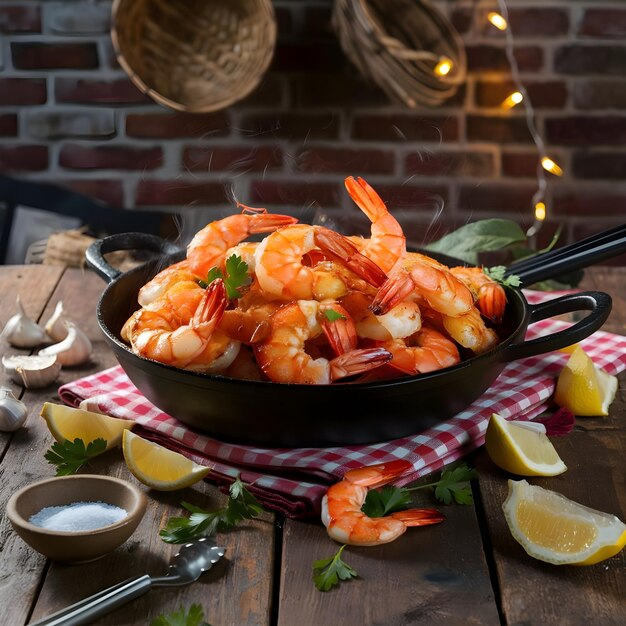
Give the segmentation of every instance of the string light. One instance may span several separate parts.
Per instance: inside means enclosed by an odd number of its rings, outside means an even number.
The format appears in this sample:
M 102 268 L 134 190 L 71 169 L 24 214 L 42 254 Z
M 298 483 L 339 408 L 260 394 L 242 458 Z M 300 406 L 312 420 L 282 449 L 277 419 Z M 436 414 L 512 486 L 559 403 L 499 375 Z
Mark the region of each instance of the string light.
M 543 169 L 557 176 L 562 176 L 563 172 L 562 168 L 551 159 L 545 156 L 541 160 L 541 164 Z
M 441 56 L 438 61 L 434 69 L 435 73 L 440 76 L 446 76 L 452 70 L 453 66 L 452 60 L 445 56 Z
M 500 14 L 496 12 L 489 12 L 487 16 L 488 21 L 497 28 L 502 31 L 506 30 L 508 26 L 507 20 Z
M 545 203 L 541 202 L 538 202 L 535 206 L 535 219 L 542 222 L 545 220 L 546 216 L 546 207 Z
M 502 103 L 501 106 L 506 109 L 510 109 L 514 107 L 523 101 L 523 94 L 518 91 L 511 93 Z

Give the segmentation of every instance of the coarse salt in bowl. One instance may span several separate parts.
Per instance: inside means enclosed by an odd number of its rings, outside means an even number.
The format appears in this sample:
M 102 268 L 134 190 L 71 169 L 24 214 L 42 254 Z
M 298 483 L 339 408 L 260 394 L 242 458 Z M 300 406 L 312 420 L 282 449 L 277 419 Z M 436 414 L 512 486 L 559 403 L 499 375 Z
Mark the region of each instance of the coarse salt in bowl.
M 116 478 L 97 475 L 73 475 L 42 480 L 23 487 L 10 498 L 7 504 L 7 515 L 18 535 L 34 549 L 54 561 L 68 563 L 80 563 L 94 560 L 103 556 L 125 542 L 135 530 L 144 515 L 147 501 L 144 493 L 129 482 Z

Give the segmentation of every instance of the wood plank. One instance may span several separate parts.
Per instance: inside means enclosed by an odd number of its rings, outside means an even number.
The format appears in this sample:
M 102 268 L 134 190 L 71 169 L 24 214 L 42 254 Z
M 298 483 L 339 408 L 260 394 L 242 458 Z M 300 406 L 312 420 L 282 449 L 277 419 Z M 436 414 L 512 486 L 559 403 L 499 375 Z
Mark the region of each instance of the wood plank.
M 322 525 L 286 520 L 283 541 L 283 562 L 281 576 L 279 626 L 345 624 L 400 626 L 406 624 L 500 624 L 499 618 L 488 570 L 484 558 L 480 531 L 473 506 L 439 505 L 424 495 L 416 506 L 435 506 L 446 514 L 447 518 L 443 524 L 420 528 L 409 528 L 405 534 L 392 543 L 374 547 L 346 547 L 343 559 L 358 572 L 359 578 L 344 583 L 328 592 L 317 591 L 312 580 L 312 562 L 332 556 L 340 546 L 329 538 Z

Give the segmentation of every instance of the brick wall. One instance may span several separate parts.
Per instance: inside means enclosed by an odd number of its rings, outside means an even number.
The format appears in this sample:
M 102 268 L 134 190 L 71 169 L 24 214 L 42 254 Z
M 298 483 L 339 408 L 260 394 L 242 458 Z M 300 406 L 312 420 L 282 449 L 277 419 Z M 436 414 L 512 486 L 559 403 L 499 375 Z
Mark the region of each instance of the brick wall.
M 469 74 L 463 89 L 442 107 L 409 110 L 391 103 L 381 90 L 364 82 L 346 59 L 330 26 L 331 0 L 275 0 L 280 37 L 273 63 L 261 86 L 244 101 L 217 114 L 183 115 L 161 108 L 139 92 L 116 63 L 109 35 L 110 1 L 0 0 L 0 169 L 24 177 L 55 181 L 116 205 L 130 207 L 197 208 L 194 219 L 206 220 L 225 212 L 230 188 L 242 202 L 297 214 L 318 206 L 336 217 L 355 214 L 341 182 L 347 174 L 364 175 L 407 223 L 413 239 L 429 240 L 466 221 L 491 216 L 506 216 L 528 227 L 532 221 L 530 201 L 536 187 L 537 151 L 526 126 L 523 109 L 504 112 L 499 105 L 512 88 L 504 35 L 485 22 L 486 11 L 496 9 L 496 2 L 441 0 L 436 4 L 449 15 L 466 43 Z M 511 0 L 507 1 L 521 76 L 536 110 L 537 125 L 552 157 L 566 170 L 562 179 L 548 175 L 548 218 L 541 237 L 545 240 L 561 223 L 565 241 L 626 221 L 626 6 L 619 0 Z

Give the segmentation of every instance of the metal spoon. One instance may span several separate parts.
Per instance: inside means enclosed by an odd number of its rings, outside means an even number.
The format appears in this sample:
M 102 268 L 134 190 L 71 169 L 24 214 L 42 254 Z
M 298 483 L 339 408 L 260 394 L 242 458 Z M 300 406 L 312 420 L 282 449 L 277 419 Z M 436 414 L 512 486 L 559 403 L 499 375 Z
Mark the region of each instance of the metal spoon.
M 173 556 L 167 571 L 162 577 L 152 577 L 147 574 L 136 578 L 129 579 L 95 594 L 30 625 L 32 626 L 76 626 L 88 623 L 133 599 L 145 594 L 154 586 L 180 586 L 196 581 L 202 573 L 207 571 L 224 555 L 225 549 L 217 546 L 209 538 L 202 538 L 182 545 L 178 553 Z

